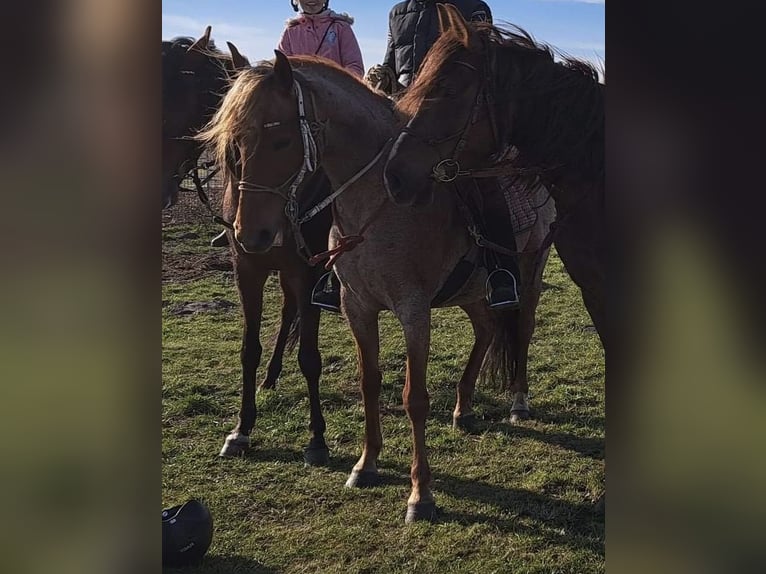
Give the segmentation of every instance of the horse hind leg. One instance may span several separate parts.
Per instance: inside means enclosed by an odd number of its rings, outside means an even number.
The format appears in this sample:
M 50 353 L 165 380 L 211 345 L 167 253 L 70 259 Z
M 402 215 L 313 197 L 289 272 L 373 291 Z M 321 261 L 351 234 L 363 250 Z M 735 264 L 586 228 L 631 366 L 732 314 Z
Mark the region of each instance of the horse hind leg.
M 519 314 L 517 344 L 515 351 L 516 357 L 516 369 L 515 376 L 510 389 L 513 399 L 510 411 L 510 423 L 514 424 L 530 419 L 528 373 L 528 353 L 535 322 L 535 304 L 530 304 L 533 297 L 527 296 L 527 300 L 523 297 Z
M 306 464 L 314 466 L 326 466 L 329 462 L 329 451 L 324 436 L 326 425 L 322 412 L 319 391 L 319 381 L 321 373 L 321 357 L 318 347 L 318 335 L 320 319 L 320 309 L 310 304 L 310 287 L 308 287 L 301 298 L 298 359 L 300 368 L 307 382 L 310 406 L 310 440 L 304 451 L 304 459 Z
M 489 311 L 483 301 L 461 306 L 468 316 L 474 331 L 475 340 L 466 366 L 457 387 L 456 405 L 453 414 L 453 428 L 471 432 L 475 431 L 477 422 L 473 409 L 473 402 L 476 381 L 480 372 L 483 361 L 492 339 L 492 319 Z
M 258 388 L 258 390 L 274 389 L 282 370 L 284 353 L 289 342 L 291 347 L 294 340 L 290 341 L 297 327 L 296 322 L 298 320 L 297 306 L 295 297 L 283 282 L 282 287 L 284 299 L 282 307 L 280 328 L 275 343 L 274 349 L 268 364 L 266 376 Z M 283 281 L 281 272 L 280 274 L 280 282 Z
M 529 349 L 536 324 L 536 311 L 542 290 L 542 277 L 549 250 L 546 249 L 537 265 L 534 265 L 534 258 L 529 256 L 521 262 L 520 266 L 523 276 L 532 278 L 530 288 L 523 290 L 521 297 L 521 306 L 519 314 L 517 343 L 518 341 L 516 374 L 511 388 L 513 400 L 510 412 L 510 421 L 513 425 L 530 418 L 528 375 L 528 359 Z
M 356 345 L 358 364 L 361 377 L 361 391 L 364 405 L 365 423 L 364 445 L 361 457 L 354 466 L 345 486 L 349 487 L 364 488 L 378 485 L 380 481 L 377 466 L 377 462 L 382 446 L 382 436 L 380 424 L 380 413 L 379 400 L 382 376 L 379 365 L 379 345 L 378 312 L 361 308 L 353 301 L 344 301 L 344 312 L 348 320 Z

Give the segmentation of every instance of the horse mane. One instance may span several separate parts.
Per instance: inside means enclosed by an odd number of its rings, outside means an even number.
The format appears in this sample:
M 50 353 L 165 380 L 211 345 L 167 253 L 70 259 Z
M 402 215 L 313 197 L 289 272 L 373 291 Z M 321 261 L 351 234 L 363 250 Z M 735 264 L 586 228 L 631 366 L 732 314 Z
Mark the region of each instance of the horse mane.
M 233 81 L 223 100 L 221 105 L 208 124 L 195 137 L 209 146 L 214 159 L 219 166 L 226 166 L 234 149 L 234 142 L 253 128 L 253 119 L 258 101 L 253 95 L 263 84 L 273 78 L 274 61 L 259 61 L 254 65 L 239 72 Z M 340 89 L 358 95 L 357 101 L 362 105 L 365 94 L 372 100 L 384 104 L 392 114 L 398 114 L 394 104 L 386 97 L 371 90 L 362 80 L 331 60 L 318 56 L 291 56 L 289 59 L 296 78 L 310 90 L 315 82 L 329 79 L 339 85 Z
M 526 30 L 514 25 L 504 28 L 485 23 L 472 24 L 481 39 L 480 44 L 495 64 L 494 96 L 500 133 L 507 137 L 507 126 L 513 126 L 518 153 L 513 161 L 514 167 L 539 170 L 564 168 L 575 171 L 594 181 L 603 176 L 604 166 L 603 140 L 604 136 L 604 85 L 599 82 L 599 72 L 592 64 L 569 56 L 547 44 L 536 41 Z M 414 114 L 427 94 L 439 80 L 439 72 L 444 62 L 459 50 L 470 49 L 453 29 L 439 36 L 432 47 L 420 71 L 416 85 L 405 93 L 397 106 L 406 113 Z M 507 104 L 510 99 L 517 103 L 512 111 Z

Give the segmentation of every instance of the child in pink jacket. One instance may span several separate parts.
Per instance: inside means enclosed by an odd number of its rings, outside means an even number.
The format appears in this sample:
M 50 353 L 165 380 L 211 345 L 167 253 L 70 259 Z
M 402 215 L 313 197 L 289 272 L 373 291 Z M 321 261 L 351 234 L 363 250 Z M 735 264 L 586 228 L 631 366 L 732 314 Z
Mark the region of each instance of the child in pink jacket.
M 338 14 L 328 8 L 329 0 L 290 0 L 294 10 L 300 11 L 300 15 L 289 20 L 278 44 L 278 49 L 287 55 L 318 55 L 334 61 L 352 73 L 361 78 L 364 73 L 363 61 L 358 42 L 352 29 L 353 18 L 345 14 Z

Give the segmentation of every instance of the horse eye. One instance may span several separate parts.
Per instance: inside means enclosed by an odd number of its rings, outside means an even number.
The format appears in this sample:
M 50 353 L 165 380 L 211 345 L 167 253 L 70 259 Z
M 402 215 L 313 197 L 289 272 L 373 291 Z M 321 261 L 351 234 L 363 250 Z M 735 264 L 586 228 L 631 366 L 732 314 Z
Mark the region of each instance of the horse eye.
M 286 147 L 291 143 L 291 139 L 284 139 L 282 140 L 278 140 L 274 142 L 272 146 L 275 152 Z

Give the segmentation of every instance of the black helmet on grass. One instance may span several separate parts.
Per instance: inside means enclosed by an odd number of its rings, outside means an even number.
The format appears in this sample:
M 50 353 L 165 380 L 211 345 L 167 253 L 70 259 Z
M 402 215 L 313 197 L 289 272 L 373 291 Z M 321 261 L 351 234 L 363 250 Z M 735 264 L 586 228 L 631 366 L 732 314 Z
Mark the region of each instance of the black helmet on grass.
M 162 566 L 167 567 L 179 567 L 199 563 L 206 553 L 212 541 L 213 527 L 212 517 L 207 507 L 200 500 L 192 499 L 182 504 L 162 511 Z

